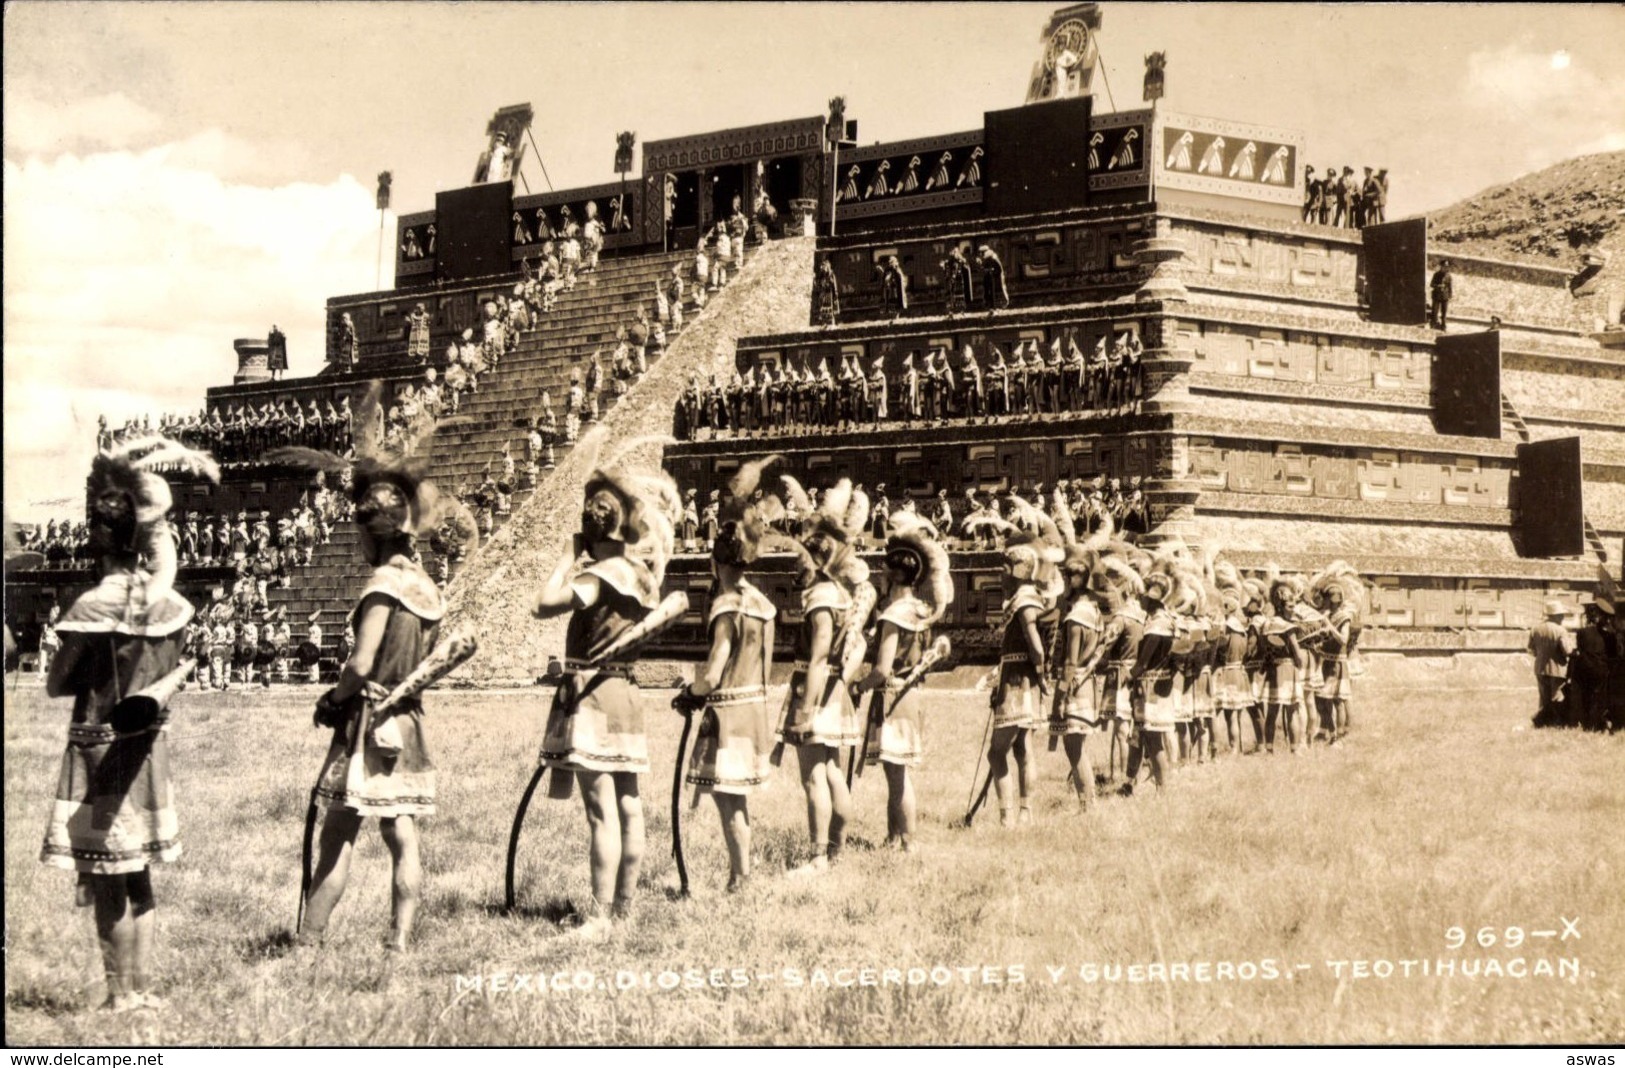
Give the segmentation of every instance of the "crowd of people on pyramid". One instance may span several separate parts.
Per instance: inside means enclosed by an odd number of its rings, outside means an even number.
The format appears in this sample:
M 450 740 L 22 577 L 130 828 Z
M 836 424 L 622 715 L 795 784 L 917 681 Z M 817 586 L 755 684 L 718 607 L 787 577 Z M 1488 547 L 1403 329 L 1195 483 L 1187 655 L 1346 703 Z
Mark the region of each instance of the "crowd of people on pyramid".
M 682 787 L 713 797 L 727 849 L 726 889 L 740 891 L 757 875 L 749 799 L 792 754 L 806 805 L 807 843 L 786 874 L 812 880 L 845 859 L 856 811 L 849 776 L 875 765 L 886 778 L 885 847 L 918 850 L 917 778 L 971 771 L 967 824 L 990 796 L 1005 828 L 1033 822 L 1041 740 L 1064 752 L 1068 800 L 1087 814 L 1106 792 L 1134 795 L 1144 771 L 1158 790 L 1177 784 L 1181 768 L 1229 754 L 1289 751 L 1348 740 L 1369 588 L 1349 564 L 1334 560 L 1313 575 L 1239 569 L 1220 551 L 1194 551 L 1174 540 L 1149 548 L 1127 535 L 1138 486 L 1071 482 L 958 515 L 942 496 L 940 525 L 910 502 L 894 510 L 844 477 L 814 493 L 789 476 L 763 481 L 779 456 L 744 462 L 717 496 L 708 532 L 713 584 L 706 608 L 707 651 L 671 705 L 686 720 L 674 768 L 673 851 L 682 894 L 689 886 L 682 845 Z M 74 720 L 40 858 L 78 874 L 81 898 L 96 902 L 112 1009 L 151 1007 L 150 941 L 134 937 L 133 901 L 151 924 L 150 865 L 177 860 L 180 850 L 165 733 L 167 695 L 185 678 L 216 687 L 320 676 L 320 613 L 312 614 L 299 644 L 291 621 L 246 580 L 201 613 L 176 592 L 170 491 L 160 469 L 219 478 L 212 460 L 179 444 L 136 441 L 99 453 L 87 483 L 86 522 L 101 581 L 53 619 L 47 693 L 74 699 Z M 424 460 L 368 436 L 356 458 L 309 452 L 312 469 L 342 473 L 362 556 L 373 571 L 352 615 L 337 683 L 318 700 L 314 723 L 333 734 L 312 795 L 311 846 L 296 942 L 319 947 L 348 878 L 347 854 L 367 817 L 378 818 L 395 866 L 389 946 L 407 949 L 423 895 L 417 819 L 436 812 L 436 769 L 428 758 L 422 689 L 472 655 L 463 635 L 438 635 L 446 604 L 415 546 L 462 509 L 428 482 Z M 606 432 L 591 431 L 579 532 L 530 596 L 536 618 L 569 617 L 537 764 L 508 836 L 512 872 L 527 807 L 546 771 L 553 800 L 584 794 L 591 898 L 574 911 L 575 939 L 594 940 L 633 918 L 646 835 L 640 780 L 650 771 L 645 701 L 632 670 L 641 648 L 690 611 L 683 592 L 664 593 L 667 564 L 694 522 L 668 473 L 599 454 Z M 928 672 L 954 663 L 948 640 L 932 633 L 954 600 L 949 553 L 952 526 L 999 552 L 1003 589 L 998 662 L 976 688 L 987 694 L 988 724 L 975 756 L 929 748 L 935 694 L 919 685 Z M 785 703 L 769 706 L 776 607 L 748 576 L 761 555 L 793 553 L 800 604 Z M 1554 619 L 1530 638 L 1539 676 L 1550 679 L 1554 663 L 1585 663 L 1594 645 L 1617 663 L 1620 633 L 1610 600 L 1598 597 L 1588 623 L 1597 640 L 1571 641 Z M 1619 705 L 1607 672 L 1583 676 L 1583 707 Z M 117 782 L 90 772 L 133 738 L 140 743 Z M 860 551 L 871 536 L 885 539 L 877 567 Z M 1543 707 L 1556 703 L 1557 685 L 1542 681 Z
M 1322 177 L 1317 178 L 1315 166 L 1306 165 L 1304 169 L 1304 199 L 1302 207 L 1302 221 L 1346 228 L 1358 228 L 1385 222 L 1389 185 L 1388 170 L 1365 167 L 1363 179 L 1357 178 L 1352 167 L 1344 166 L 1339 175 L 1337 167 L 1327 167 Z
M 1091 478 L 1060 479 L 1050 490 L 1041 482 L 1024 492 L 1013 486 L 988 491 L 968 485 L 956 501 L 944 487 L 932 497 L 903 494 L 894 503 L 883 481 L 870 490 L 860 483 L 854 488 L 872 502 L 868 529 L 858 535 L 857 546 L 866 550 L 884 545 L 891 533 L 893 515 L 905 526 L 920 518 L 930 522 L 949 548 L 964 551 L 1003 551 L 1003 536 L 995 526 L 981 522 L 987 515 L 1012 520 L 1029 506 L 1049 514 L 1057 522 L 1066 515 L 1087 534 L 1109 525 L 1131 543 L 1150 529 L 1149 507 L 1140 475 L 1129 477 L 1126 487 L 1121 479 L 1097 475 Z M 696 487 L 683 492 L 683 507 L 677 529 L 677 553 L 710 553 L 720 528 L 721 491 L 713 488 L 702 506 Z M 794 529 L 800 518 L 789 503 L 770 526 L 784 534 Z M 809 499 L 816 507 L 820 492 L 815 488 L 806 490 Z
M 98 416 L 97 448 L 104 451 L 145 438 L 159 436 L 211 454 L 222 465 L 261 463 L 264 452 L 277 447 L 300 446 L 342 452 L 350 448 L 353 434 L 353 416 L 348 396 L 343 396 L 336 407 L 331 400 L 321 405 L 314 398 L 306 405 L 290 399 L 264 402 L 257 406 L 250 402 L 211 407 L 187 414 L 162 413 L 155 427 L 147 415 L 127 420 L 122 427 L 111 428 L 105 416 Z
M 673 434 L 680 440 L 701 440 L 705 437 L 799 434 L 813 428 L 833 430 L 879 429 L 884 426 L 1022 420 L 1084 412 L 1137 413 L 1143 400 L 1143 346 L 1134 332 L 1125 330 L 1110 341 L 1103 335 L 1086 356 L 1075 341 L 1053 340 L 1047 348 L 1032 340 L 1016 342 L 1008 361 L 999 345 L 992 346 L 992 359 L 984 369 L 970 345 L 964 347 L 956 364 L 945 347 L 927 351 L 919 367 L 914 352 L 905 354 L 898 374 L 887 375 L 884 358 L 875 358 L 866 373 L 854 354 L 842 354 L 836 373 L 823 358 L 815 371 L 803 365 L 753 366 L 722 383 L 715 374 L 703 384 L 696 372 L 675 404 Z

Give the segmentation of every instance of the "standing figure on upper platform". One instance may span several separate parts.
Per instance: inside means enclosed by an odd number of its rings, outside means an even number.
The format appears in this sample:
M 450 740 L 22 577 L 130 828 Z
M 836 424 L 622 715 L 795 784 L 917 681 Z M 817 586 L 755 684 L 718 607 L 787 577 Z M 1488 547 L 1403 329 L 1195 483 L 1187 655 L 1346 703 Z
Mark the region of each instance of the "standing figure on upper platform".
M 1453 295 L 1452 262 L 1444 258 L 1430 280 L 1430 291 L 1431 301 L 1429 322 L 1434 329 L 1443 332 L 1448 330 L 1448 307 Z
M 882 280 L 882 312 L 895 319 L 908 309 L 908 281 L 896 255 L 888 255 L 881 266 Z
M 982 276 L 983 304 L 990 312 L 1008 307 L 1010 302 L 1006 281 L 1005 270 L 1001 260 L 988 244 L 984 243 L 978 247 L 978 263 Z
M 1315 169 L 1313 165 L 1306 165 L 1304 173 L 1304 198 L 1301 211 L 1301 220 L 1306 223 L 1317 223 L 1323 202 L 1324 190 L 1320 181 L 1314 177 Z
M 831 326 L 838 324 L 840 313 L 839 284 L 830 259 L 826 257 L 820 261 L 815 282 L 815 290 L 818 313 L 818 321 L 820 325 Z
M 947 258 L 940 264 L 945 274 L 946 310 L 949 317 L 964 313 L 968 308 L 973 296 L 970 267 L 960 246 L 956 244 L 950 251 Z
M 338 350 L 340 366 L 344 369 L 354 368 L 359 360 L 357 332 L 350 313 L 344 311 L 341 315 L 341 321 L 339 329 Z
M 889 418 L 888 403 L 888 384 L 884 369 L 884 357 L 878 357 L 872 362 L 868 386 L 868 403 L 872 420 L 876 428 Z
M 986 407 L 983 389 L 982 373 L 971 344 L 966 343 L 962 350 L 962 361 L 959 379 L 959 416 L 966 419 L 986 417 Z

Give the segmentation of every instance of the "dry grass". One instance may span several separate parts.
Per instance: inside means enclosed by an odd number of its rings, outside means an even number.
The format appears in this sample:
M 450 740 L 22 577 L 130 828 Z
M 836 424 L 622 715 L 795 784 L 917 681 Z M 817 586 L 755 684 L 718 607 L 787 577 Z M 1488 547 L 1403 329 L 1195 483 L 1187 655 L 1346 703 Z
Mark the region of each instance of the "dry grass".
M 307 720 L 314 692 L 179 697 L 172 731 L 186 857 L 157 875 L 160 926 L 156 965 L 171 1007 L 147 1021 L 81 1011 L 100 992 L 90 913 L 72 908 L 71 878 L 35 863 L 67 712 L 27 687 L 7 699 L 5 784 L 6 1042 L 14 1044 L 110 1044 L 995 1043 L 1586 1043 L 1624 1038 L 1625 899 L 1617 891 L 1625 856 L 1619 774 L 1625 739 L 1525 731 L 1524 695 L 1458 703 L 1433 699 L 1362 705 L 1354 743 L 1297 757 L 1246 757 L 1179 771 L 1167 795 L 1106 800 L 1086 818 L 1070 810 L 1059 754 L 1041 753 L 1036 825 L 1005 833 L 990 811 L 970 832 L 948 829 L 962 811 L 986 704 L 971 694 L 938 694 L 920 786 L 923 851 L 913 856 L 857 849 L 826 879 L 801 886 L 772 875 L 799 857 L 804 830 L 800 792 L 788 766 L 752 802 L 762 883 L 744 898 L 722 894 L 725 861 L 710 804 L 685 818 L 695 898 L 669 901 L 667 798 L 677 720 L 650 694 L 654 774 L 644 781 L 650 844 L 640 916 L 604 946 L 571 947 L 546 920 L 585 896 L 584 822 L 577 805 L 535 801 L 522 854 L 523 916 L 499 913 L 508 822 L 539 741 L 545 694 L 440 693 L 430 703 L 442 812 L 425 826 L 426 906 L 416 953 L 392 962 L 379 949 L 387 924 L 387 857 L 370 827 L 325 950 L 285 953 L 296 901 L 301 809 L 324 742 Z M 458 974 L 590 972 L 601 978 L 673 969 L 746 968 L 750 972 L 1023 965 L 1023 985 L 953 981 L 943 986 L 787 989 L 783 981 L 726 990 L 458 993 Z M 1327 960 L 1452 958 L 1444 939 L 1449 926 L 1558 928 L 1559 916 L 1578 917 L 1583 941 L 1476 952 L 1474 956 L 1577 955 L 1581 980 L 1422 978 L 1338 982 Z M 1289 981 L 1083 983 L 1080 964 L 1267 960 L 1312 966 Z M 857 838 L 883 837 L 883 778 L 872 772 L 859 781 Z M 1045 965 L 1067 966 L 1069 977 L 1052 985 Z

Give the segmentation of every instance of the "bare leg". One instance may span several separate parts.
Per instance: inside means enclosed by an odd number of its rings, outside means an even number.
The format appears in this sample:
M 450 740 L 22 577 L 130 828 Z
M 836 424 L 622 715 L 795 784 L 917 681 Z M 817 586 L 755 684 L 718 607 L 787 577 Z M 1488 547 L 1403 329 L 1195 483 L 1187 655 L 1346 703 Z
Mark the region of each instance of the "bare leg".
M 813 853 L 812 860 L 801 868 L 796 869 L 796 873 L 815 874 L 828 868 L 828 846 L 832 813 L 832 797 L 827 773 L 826 747 L 814 744 L 798 746 L 798 757 L 807 804 L 808 829 Z
M 1169 757 L 1165 734 L 1160 732 L 1144 732 L 1143 744 L 1151 759 L 1152 776 L 1160 792 L 1166 782 L 1169 770 Z
M 1028 737 L 1031 731 L 1027 728 L 1018 728 L 1011 750 L 1016 759 L 1016 767 L 1020 802 L 1019 823 L 1030 823 L 1032 818 L 1030 803 L 1031 789 L 1036 780 L 1035 759 L 1035 748 L 1028 745 Z
M 613 785 L 618 805 L 620 832 L 620 858 L 616 877 L 613 905 L 615 915 L 620 917 L 628 914 L 635 891 L 646 842 L 644 815 L 639 789 L 639 778 L 637 774 L 628 772 L 613 773 Z
M 896 839 L 905 851 L 909 849 L 916 824 L 916 807 L 914 787 L 907 765 L 882 762 L 888 785 L 888 840 Z
M 723 834 L 729 857 L 730 868 L 728 886 L 730 890 L 736 889 L 749 878 L 751 866 L 751 831 L 746 796 L 727 793 L 713 792 L 712 796 L 718 810 Z
M 840 748 L 825 747 L 825 776 L 831 799 L 827 855 L 831 864 L 837 859 L 844 845 L 846 828 L 851 815 L 851 800 L 842 764 Z
M 1095 788 L 1094 777 L 1088 756 L 1086 744 L 1088 736 L 1081 734 L 1068 734 L 1063 736 L 1063 744 L 1070 766 L 1069 777 L 1077 798 L 1079 808 L 1086 811 L 1091 808 L 1094 802 Z
M 320 834 L 317 858 L 312 877 L 312 886 L 307 902 L 304 924 L 298 935 L 303 942 L 319 942 L 323 936 L 331 915 L 346 889 L 355 840 L 362 822 L 360 814 L 334 804 L 328 808 Z
M 1020 728 L 1001 727 L 993 730 L 989 746 L 988 756 L 989 770 L 994 786 L 1000 810 L 1002 825 L 1014 826 L 1014 785 L 1011 780 L 1009 761 L 1010 752 Z
M 414 818 L 409 816 L 380 820 L 380 830 L 393 861 L 392 922 L 390 948 L 399 951 L 407 948 L 421 896 L 422 874 L 418 835 Z
M 154 923 L 154 909 L 147 874 L 144 870 L 140 873 L 90 876 L 90 885 L 108 992 L 106 1007 L 118 1010 L 140 1004 L 134 996 L 145 990 L 148 981 L 147 964 Z
M 613 773 L 578 770 L 576 774 L 583 798 L 590 834 L 589 853 L 592 895 L 600 913 L 609 906 L 614 897 L 616 881 L 621 862 L 622 837 Z

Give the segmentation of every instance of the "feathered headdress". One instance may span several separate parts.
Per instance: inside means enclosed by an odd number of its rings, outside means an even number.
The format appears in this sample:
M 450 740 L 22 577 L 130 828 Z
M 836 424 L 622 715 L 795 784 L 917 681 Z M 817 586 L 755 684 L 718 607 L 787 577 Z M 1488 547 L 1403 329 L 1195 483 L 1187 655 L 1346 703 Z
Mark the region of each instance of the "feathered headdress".
M 588 506 L 603 493 L 617 500 L 619 523 L 612 539 L 624 542 L 626 556 L 647 565 L 657 591 L 663 580 L 666 566 L 673 554 L 676 528 L 683 518 L 681 493 L 672 477 L 660 469 L 627 464 L 626 459 L 634 450 L 648 445 L 675 443 L 673 439 L 659 434 L 636 438 L 624 444 L 604 463 L 595 462 L 608 431 L 599 425 L 582 438 L 581 444 L 587 446 L 591 472 L 583 489 Z
M 146 558 L 146 601 L 151 605 L 172 589 L 178 569 L 175 541 L 165 519 L 174 502 L 167 482 L 155 469 L 169 464 L 218 484 L 220 469 L 211 456 L 157 435 L 128 441 L 95 456 L 86 484 L 86 515 L 95 541 L 101 541 L 108 550 L 122 553 L 139 552 Z
M 1364 583 L 1352 565 L 1342 560 L 1335 560 L 1315 575 L 1309 584 L 1310 593 L 1315 603 L 1324 609 L 1326 593 L 1335 588 L 1342 594 L 1344 604 L 1356 614 L 1356 619 L 1363 618 L 1368 609 L 1367 591 Z
M 931 611 L 921 622 L 927 627 L 942 617 L 953 599 L 953 588 L 949 556 L 934 525 L 916 514 L 904 512 L 894 518 L 887 544 L 886 556 L 888 567 L 914 572 L 913 585 Z
M 783 459 L 778 453 L 760 459 L 742 464 L 731 480 L 718 512 L 719 528 L 713 547 L 713 560 L 722 565 L 744 566 L 756 561 L 769 526 L 783 511 L 776 497 L 766 495 L 753 500 L 764 470 Z
M 787 502 L 798 514 L 797 542 L 813 566 L 852 589 L 868 580 L 868 567 L 852 550 L 853 541 L 867 528 L 870 512 L 870 503 L 867 493 L 860 488 L 855 489 L 850 479 L 844 477 L 823 493 L 820 502 L 815 506 L 803 487 L 793 476 L 783 475 L 781 479 L 785 489 Z
M 327 451 L 301 447 L 286 447 L 268 451 L 266 461 L 349 478 L 356 523 L 378 539 L 436 529 L 449 516 L 466 532 L 477 530 L 463 503 L 449 495 L 442 495 L 427 477 L 431 462 L 435 426 L 433 416 L 423 408 L 401 432 L 386 437 L 382 432 L 382 383 L 372 381 L 355 413 L 354 462 Z

